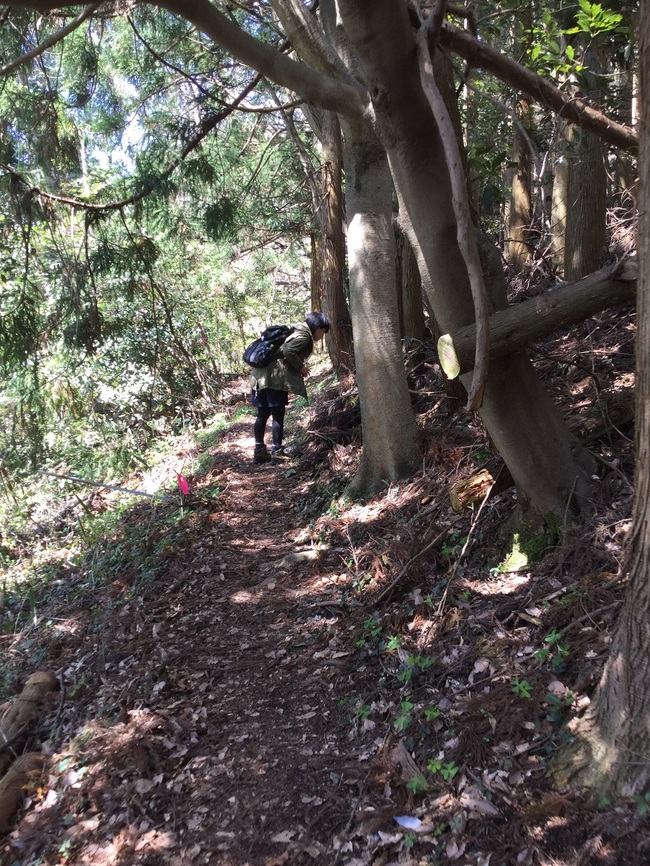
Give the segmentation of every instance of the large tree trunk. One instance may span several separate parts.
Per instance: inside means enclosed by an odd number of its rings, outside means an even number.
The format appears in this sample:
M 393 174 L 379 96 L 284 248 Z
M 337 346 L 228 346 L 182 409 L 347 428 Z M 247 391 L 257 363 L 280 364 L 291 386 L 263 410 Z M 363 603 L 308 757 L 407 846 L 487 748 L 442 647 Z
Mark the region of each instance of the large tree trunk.
M 354 367 L 351 318 L 344 292 L 343 276 L 345 259 L 344 214 L 342 184 L 342 147 L 340 126 L 337 115 L 332 112 L 324 112 L 322 127 L 323 169 L 322 236 L 322 304 L 331 321 L 332 328 L 325 338 L 334 370 L 341 375 Z
M 364 495 L 374 492 L 387 482 L 398 480 L 410 475 L 420 460 L 416 441 L 417 431 L 400 350 L 395 266 L 396 256 L 392 212 L 392 182 L 384 150 L 369 129 L 348 126 L 345 130 L 346 207 L 348 221 L 348 253 L 352 323 L 355 337 L 355 358 L 363 434 L 363 451 L 358 471 L 350 486 L 352 495 Z
M 386 0 L 375 0 L 371 17 L 361 0 L 338 0 L 346 32 L 357 46 L 367 71 L 379 133 L 388 154 L 405 227 L 418 254 L 420 273 L 442 332 L 452 332 L 474 321 L 474 311 L 466 268 L 458 246 L 449 176 L 437 129 L 421 86 L 413 33 L 406 6 Z M 494 445 L 508 466 L 518 489 L 520 503 L 544 515 L 552 512 L 564 518 L 575 496 L 582 503 L 591 494 L 588 478 L 573 456 L 571 432 L 547 393 L 528 358 L 521 354 L 491 364 L 480 414 Z M 506 305 L 502 271 L 492 268 L 492 294 L 497 307 Z M 472 382 L 470 373 L 464 379 L 466 386 Z
M 650 781 L 650 372 L 650 4 L 642 3 L 640 14 L 641 153 L 640 158 L 641 193 L 639 231 L 640 272 L 637 299 L 638 317 L 636 395 L 636 458 L 635 495 L 631 533 L 628 541 L 626 567 L 629 573 L 629 585 L 607 664 L 587 715 L 573 726 L 575 741 L 559 755 L 554 769 L 559 782 L 570 780 L 597 793 L 628 796 L 645 791 Z

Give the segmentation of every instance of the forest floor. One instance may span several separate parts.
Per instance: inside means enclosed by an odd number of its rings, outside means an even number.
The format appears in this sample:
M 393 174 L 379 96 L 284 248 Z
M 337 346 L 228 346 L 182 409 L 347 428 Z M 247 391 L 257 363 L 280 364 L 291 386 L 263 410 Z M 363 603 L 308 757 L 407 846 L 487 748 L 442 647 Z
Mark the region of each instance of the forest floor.
M 352 383 L 323 376 L 312 406 L 291 411 L 287 438 L 294 436 L 295 458 L 280 466 L 251 464 L 251 417 L 243 409 L 212 443 L 180 445 L 165 470 L 200 456 L 200 469 L 188 475 L 191 493 L 130 505 L 81 558 L 71 554 L 86 512 L 110 511 L 119 494 L 94 490 L 82 501 L 74 498 L 46 525 L 58 528 L 58 549 L 49 544 L 48 586 L 6 595 L 1 615 L 10 626 L 0 638 L 4 665 L 3 696 L 10 702 L 35 670 L 52 670 L 63 687 L 44 708 L 29 747 L 47 754 L 47 770 L 33 781 L 0 845 L 2 866 L 217 864 L 224 866 L 447 864 L 466 866 L 633 866 L 650 862 L 650 830 L 647 799 L 589 802 L 578 793 L 552 786 L 548 762 L 569 736 L 566 722 L 585 709 L 603 666 L 626 585 L 621 570 L 622 544 L 631 513 L 632 425 L 614 427 L 588 444 L 598 463 L 597 511 L 587 525 L 566 529 L 562 547 L 549 546 L 535 562 L 507 554 L 499 532 L 515 503 L 512 488 L 460 516 L 449 506 L 449 487 L 492 457 L 481 426 L 446 391 L 434 362 L 422 364 L 410 378 L 422 433 L 423 466 L 414 478 L 364 502 L 349 502 L 343 494 L 359 455 L 358 409 Z M 540 371 L 569 415 L 600 403 L 603 390 L 622 391 L 633 382 L 633 314 L 619 309 L 545 342 L 536 355 Z

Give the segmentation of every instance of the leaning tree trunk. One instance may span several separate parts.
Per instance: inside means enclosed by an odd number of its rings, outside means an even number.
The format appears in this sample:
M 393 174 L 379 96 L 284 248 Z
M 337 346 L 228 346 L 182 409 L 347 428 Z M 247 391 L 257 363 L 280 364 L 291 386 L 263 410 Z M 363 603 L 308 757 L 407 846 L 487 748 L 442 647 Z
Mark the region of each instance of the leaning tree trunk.
M 355 358 L 363 434 L 363 451 L 359 468 L 350 486 L 352 495 L 364 495 L 375 491 L 387 482 L 399 480 L 411 474 L 418 462 L 417 431 L 400 350 L 395 265 L 396 256 L 392 211 L 392 182 L 384 150 L 367 126 L 361 129 L 348 125 L 345 130 L 346 206 L 348 221 L 348 252 L 352 322 L 355 338 Z
M 650 371 L 650 4 L 642 3 L 640 15 L 640 44 L 639 48 L 641 101 L 640 205 L 639 238 L 640 270 L 637 293 L 638 331 L 636 350 L 636 449 L 635 495 L 631 533 L 628 541 L 626 568 L 629 573 L 629 585 L 608 660 L 586 717 L 573 724 L 575 741 L 558 756 L 554 768 L 557 780 L 588 787 L 597 793 L 628 796 L 645 791 L 650 781 Z
M 459 249 L 449 176 L 438 131 L 421 86 L 413 33 L 406 6 L 386 0 L 375 0 L 371 17 L 361 0 L 338 0 L 346 32 L 356 44 L 366 67 L 376 117 L 377 129 L 387 151 L 400 205 L 400 217 L 418 254 L 420 273 L 442 332 L 452 332 L 475 320 L 466 266 Z M 571 432 L 526 356 L 522 353 L 491 363 L 480 414 L 492 441 L 506 463 L 517 486 L 520 505 L 544 516 L 551 512 L 564 519 L 570 503 L 582 505 L 591 493 L 588 476 L 575 460 Z M 492 266 L 488 277 L 496 307 L 506 305 L 502 269 Z M 470 373 L 463 378 L 466 386 L 472 382 Z

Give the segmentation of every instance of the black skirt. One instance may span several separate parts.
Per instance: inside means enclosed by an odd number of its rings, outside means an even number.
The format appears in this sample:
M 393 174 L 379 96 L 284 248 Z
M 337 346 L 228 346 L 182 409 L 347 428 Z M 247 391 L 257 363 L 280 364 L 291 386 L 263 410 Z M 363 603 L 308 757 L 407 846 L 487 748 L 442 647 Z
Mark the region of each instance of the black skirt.
M 257 391 L 252 390 L 251 395 L 251 403 L 254 407 L 271 408 L 283 407 L 288 405 L 289 399 L 288 392 L 281 390 L 269 388 L 264 388 Z

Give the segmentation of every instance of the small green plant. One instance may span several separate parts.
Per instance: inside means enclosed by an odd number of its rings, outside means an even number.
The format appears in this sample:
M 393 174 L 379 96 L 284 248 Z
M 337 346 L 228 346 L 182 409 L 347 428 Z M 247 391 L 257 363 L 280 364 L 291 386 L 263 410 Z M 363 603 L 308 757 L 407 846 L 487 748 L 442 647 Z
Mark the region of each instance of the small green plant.
M 404 836 L 403 841 L 404 847 L 408 849 L 412 848 L 415 842 L 416 837 L 415 833 L 411 832 L 407 832 Z
M 450 761 L 442 765 L 440 772 L 443 778 L 448 781 L 452 779 L 456 776 L 459 771 L 459 767 L 452 761 Z
M 427 790 L 428 786 L 426 780 L 423 775 L 419 774 L 412 777 L 407 783 L 406 787 L 415 795 L 423 793 Z
M 409 682 L 414 676 L 427 670 L 433 665 L 433 660 L 429 658 L 408 654 L 405 665 L 396 676 L 399 682 Z
M 557 670 L 563 666 L 566 658 L 569 653 L 569 645 L 560 643 L 564 633 L 554 630 L 546 636 L 544 646 L 535 651 L 532 657 L 541 662 L 548 661 L 553 669 Z
M 650 810 L 650 791 L 648 791 L 643 795 L 633 795 L 633 799 L 637 806 L 637 813 L 641 816 L 645 816 Z
M 359 719 L 367 719 L 370 715 L 371 711 L 370 707 L 364 704 L 357 709 L 357 715 Z
M 400 712 L 394 722 L 394 727 L 401 731 L 406 730 L 411 724 L 413 720 L 413 717 L 410 713 L 414 706 L 413 702 L 407 700 L 400 703 Z
M 425 708 L 424 712 L 424 716 L 426 721 L 433 721 L 441 716 L 441 711 L 437 708 Z
M 398 635 L 394 635 L 389 638 L 387 645 L 387 650 L 395 650 L 399 648 L 403 642 L 402 637 Z
M 453 531 L 449 537 L 449 541 L 442 544 L 441 549 L 443 555 L 450 558 L 460 552 L 467 539 L 466 537 L 461 537 L 459 531 Z
M 512 684 L 512 692 L 518 697 L 524 699 L 528 699 L 532 696 L 531 684 L 526 680 L 520 680 L 519 677 L 515 677 Z
M 427 769 L 430 774 L 434 776 L 438 774 L 446 781 L 450 781 L 459 773 L 459 768 L 454 761 L 449 761 L 445 762 L 440 758 L 431 758 L 427 764 Z
M 362 633 L 356 641 L 356 646 L 361 647 L 365 647 L 369 641 L 377 638 L 381 633 L 382 627 L 374 617 L 369 617 L 364 621 Z

